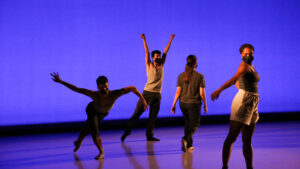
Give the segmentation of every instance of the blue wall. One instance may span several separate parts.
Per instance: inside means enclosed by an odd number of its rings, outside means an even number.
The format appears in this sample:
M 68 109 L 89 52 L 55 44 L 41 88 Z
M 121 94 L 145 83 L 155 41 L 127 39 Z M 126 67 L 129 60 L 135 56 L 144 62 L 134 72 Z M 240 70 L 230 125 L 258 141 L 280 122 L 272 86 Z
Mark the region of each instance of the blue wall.
M 150 50 L 158 49 L 163 50 L 167 43 L 172 32 L 176 35 L 167 57 L 163 84 L 161 108 L 159 117 L 172 117 L 170 111 L 176 88 L 177 75 L 184 70 L 185 58 L 190 54 L 195 54 L 200 61 L 197 70 L 205 75 L 207 97 L 235 73 L 241 60 L 238 49 L 242 43 L 252 43 L 255 48 L 255 57 L 254 64 L 261 77 L 259 84 L 259 93 L 261 97 L 259 107 L 260 113 L 299 111 L 300 107 L 299 77 L 300 45 L 299 21 L 300 15 L 299 9 L 300 1 L 296 0 L 259 0 L 245 1 L 231 0 L 227 1 L 219 0 L 202 1 L 192 0 L 175 1 L 171 0 L 129 0 L 108 1 L 100 0 L 0 0 L 0 9 L 0 125 L 10 125 L 80 121 L 85 120 L 85 107 L 91 99 L 85 96 L 73 92 L 61 85 L 54 83 L 50 78 L 49 73 L 54 71 L 60 73 L 62 79 L 80 87 L 96 90 L 96 78 L 100 75 L 108 76 L 110 83 L 110 89 L 117 89 L 134 84 L 142 92 L 146 80 L 146 74 L 144 62 L 144 50 L 140 34 L 145 32 Z M 106 119 L 128 119 L 133 112 L 138 98 L 132 94 L 128 94 L 119 99 Z M 229 114 L 231 102 L 237 90 L 234 86 L 222 93 L 218 101 L 214 103 L 208 99 L 208 115 Z M 175 116 L 181 116 L 180 110 Z M 149 113 L 145 113 L 142 117 L 147 117 Z

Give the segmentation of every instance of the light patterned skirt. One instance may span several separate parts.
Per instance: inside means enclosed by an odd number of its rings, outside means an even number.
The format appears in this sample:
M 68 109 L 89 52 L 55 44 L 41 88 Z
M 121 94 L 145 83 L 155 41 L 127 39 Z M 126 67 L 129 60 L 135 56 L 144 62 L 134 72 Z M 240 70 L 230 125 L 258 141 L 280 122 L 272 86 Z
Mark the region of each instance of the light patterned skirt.
M 250 123 L 255 123 L 257 122 L 259 118 L 258 109 L 259 96 L 257 93 L 249 92 L 246 91 L 242 89 L 240 89 L 234 98 L 231 107 L 231 113 L 230 120 L 231 120 L 243 123 L 243 124 L 250 125 Z

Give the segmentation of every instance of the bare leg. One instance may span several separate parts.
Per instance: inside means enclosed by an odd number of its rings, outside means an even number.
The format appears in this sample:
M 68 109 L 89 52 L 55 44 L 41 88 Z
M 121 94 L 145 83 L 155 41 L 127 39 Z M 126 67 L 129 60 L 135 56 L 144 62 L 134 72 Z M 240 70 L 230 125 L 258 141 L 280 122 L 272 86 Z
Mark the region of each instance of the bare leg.
M 91 136 L 93 137 L 94 144 L 95 144 L 99 151 L 99 155 L 98 155 L 94 158 L 98 160 L 99 159 L 103 159 L 104 157 L 104 152 L 102 144 L 102 141 L 100 137 L 96 137 L 95 135 Z
M 223 146 L 222 158 L 223 162 L 223 169 L 228 168 L 228 164 L 230 157 L 232 149 L 233 144 L 241 131 L 244 125 L 244 124 L 234 121 L 230 121 L 230 127 L 229 132 Z
M 85 136 L 89 133 L 87 125 L 85 125 L 81 130 L 77 139 L 77 140 L 74 141 L 75 149 L 74 147 L 73 152 L 76 152 L 80 147 L 83 140 Z
M 242 131 L 243 148 L 243 152 L 245 159 L 247 167 L 247 169 L 249 169 L 253 168 L 253 155 L 252 140 L 252 136 L 253 136 L 256 124 L 257 123 L 251 123 L 250 126 L 244 126 L 243 130 Z

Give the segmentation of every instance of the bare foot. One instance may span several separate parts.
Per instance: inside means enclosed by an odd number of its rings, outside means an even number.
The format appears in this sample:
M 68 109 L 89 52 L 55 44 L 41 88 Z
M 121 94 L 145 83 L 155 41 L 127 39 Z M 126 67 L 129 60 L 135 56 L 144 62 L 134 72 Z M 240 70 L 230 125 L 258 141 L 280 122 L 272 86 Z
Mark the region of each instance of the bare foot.
M 73 152 L 76 152 L 80 147 L 81 145 L 82 144 L 77 141 L 74 141 L 75 149 L 74 147 Z
M 104 159 L 104 152 L 101 153 L 94 158 L 97 160 Z

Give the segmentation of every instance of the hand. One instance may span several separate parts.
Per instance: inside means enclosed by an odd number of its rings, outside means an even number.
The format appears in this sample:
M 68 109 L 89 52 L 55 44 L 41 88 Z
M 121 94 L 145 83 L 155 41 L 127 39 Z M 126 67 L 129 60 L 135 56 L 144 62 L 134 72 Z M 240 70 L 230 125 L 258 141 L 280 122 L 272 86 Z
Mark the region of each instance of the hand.
M 217 90 L 211 94 L 211 100 L 213 101 L 217 100 L 221 92 L 218 90 Z
M 145 40 L 145 34 L 144 33 L 139 36 L 144 40 Z
M 172 114 L 175 114 L 175 106 L 172 106 L 171 110 Z
M 207 106 L 205 104 L 204 106 L 204 114 L 206 114 L 208 110 Z
M 145 111 L 148 110 L 148 105 L 146 101 L 145 100 L 144 98 L 142 101 L 144 108 Z
M 171 34 L 171 39 L 174 39 L 175 35 L 176 34 Z
M 61 82 L 62 81 L 59 76 L 58 72 L 54 73 L 56 72 L 54 72 L 49 74 L 53 77 L 52 80 L 56 82 Z

